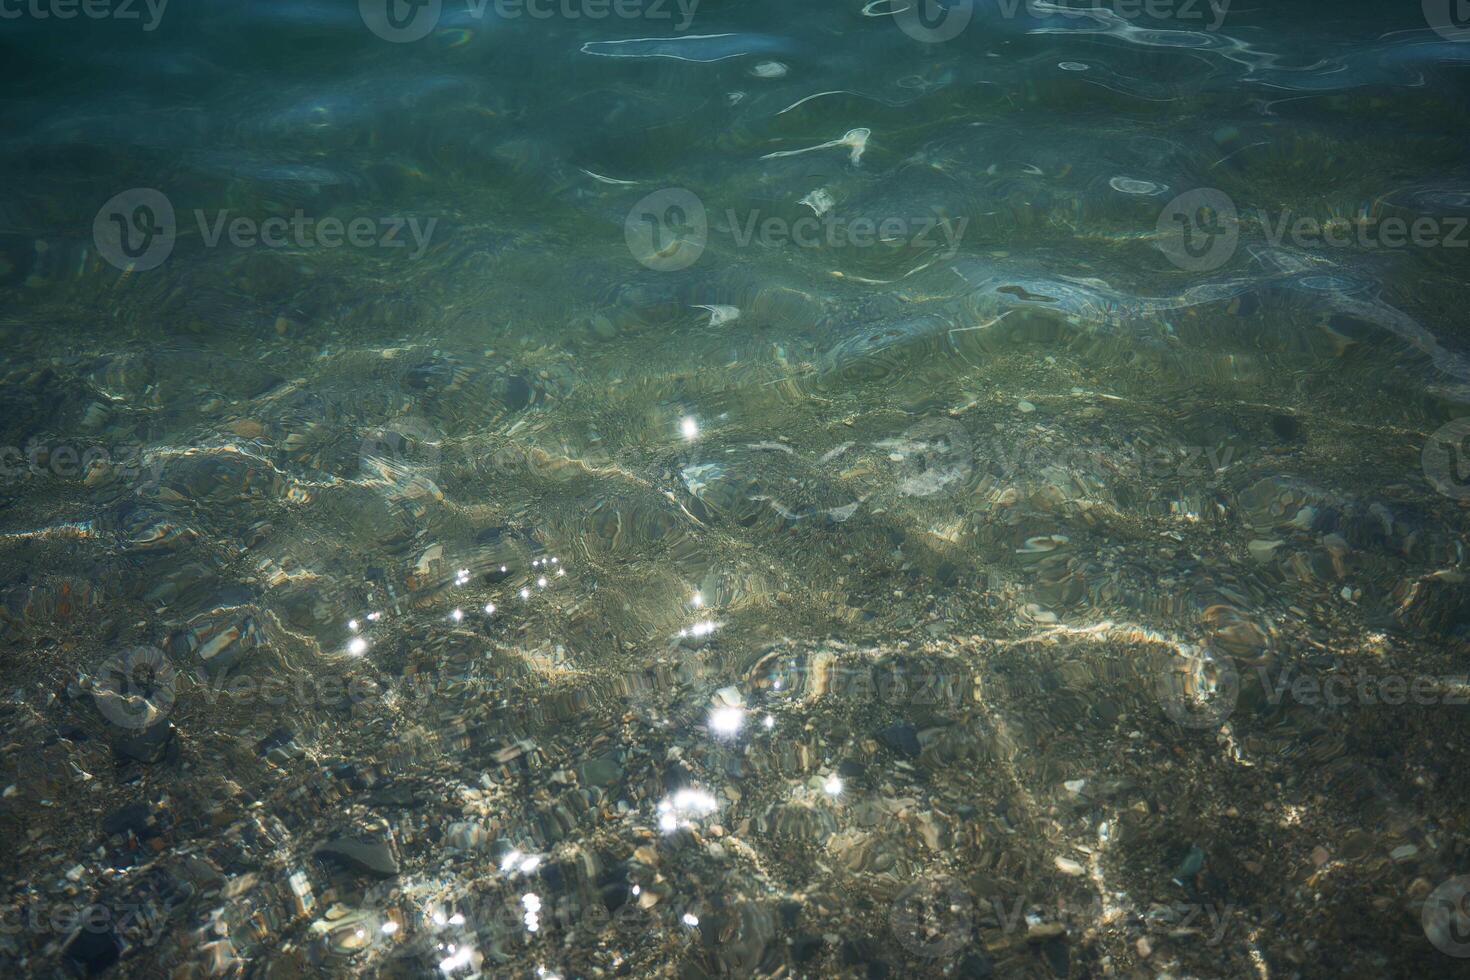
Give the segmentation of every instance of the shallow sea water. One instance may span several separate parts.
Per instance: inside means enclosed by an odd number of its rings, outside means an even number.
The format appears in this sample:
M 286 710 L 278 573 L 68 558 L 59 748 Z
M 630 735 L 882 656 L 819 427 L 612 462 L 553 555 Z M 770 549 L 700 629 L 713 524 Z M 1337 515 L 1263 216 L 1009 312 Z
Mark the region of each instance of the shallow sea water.
M 276 0 L 0 4 L 0 177 L 0 725 L 0 964 L 6 977 L 1361 977 L 1458 975 L 1470 957 L 1467 514 L 1470 491 L 1470 99 L 1470 28 L 1449 4 L 1004 3 L 508 3 Z

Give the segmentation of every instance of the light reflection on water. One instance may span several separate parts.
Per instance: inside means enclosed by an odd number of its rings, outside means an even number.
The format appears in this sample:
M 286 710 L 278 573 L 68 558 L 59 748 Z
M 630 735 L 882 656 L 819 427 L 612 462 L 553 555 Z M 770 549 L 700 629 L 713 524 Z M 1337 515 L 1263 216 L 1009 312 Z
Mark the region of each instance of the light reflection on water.
M 698 4 L 599 17 L 430 3 L 382 20 L 340 4 L 220 1 L 145 15 L 7 18 L 0 268 L 4 341 L 0 633 L 10 684 L 0 817 L 11 842 L 0 955 L 17 975 L 113 970 L 115 975 L 569 976 L 626 975 L 1076 976 L 1115 972 L 1341 975 L 1344 962 L 1391 974 L 1452 965 L 1466 803 L 1457 772 L 1466 622 L 1463 424 L 1470 372 L 1458 317 L 1465 285 L 1464 40 L 1451 21 L 1415 10 L 1071 9 L 978 2 L 915 15 L 897 5 Z M 94 929 L 50 924 L 79 898 L 108 912 Z

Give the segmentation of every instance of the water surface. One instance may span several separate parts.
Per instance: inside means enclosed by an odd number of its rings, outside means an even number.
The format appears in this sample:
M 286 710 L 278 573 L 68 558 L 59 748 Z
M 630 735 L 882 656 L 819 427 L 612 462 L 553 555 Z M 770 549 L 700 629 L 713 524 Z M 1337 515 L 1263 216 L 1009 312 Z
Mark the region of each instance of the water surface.
M 1463 317 L 1470 238 L 1466 29 L 1437 5 L 1101 5 L 715 2 L 547 5 L 179 0 L 163 5 L 5 8 L 1 159 L 0 655 L 6 668 L 0 809 L 7 975 L 490 977 L 1450 976 L 1470 953 L 1464 780 L 1470 371 Z

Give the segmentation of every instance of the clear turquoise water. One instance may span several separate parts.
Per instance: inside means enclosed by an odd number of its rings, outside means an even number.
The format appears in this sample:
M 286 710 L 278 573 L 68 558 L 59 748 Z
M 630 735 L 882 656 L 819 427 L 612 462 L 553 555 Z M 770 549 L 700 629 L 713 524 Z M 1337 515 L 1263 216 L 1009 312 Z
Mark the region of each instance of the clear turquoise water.
M 1451 975 L 1467 952 L 1464 756 L 1466 463 L 1467 35 L 1449 5 L 1052 7 L 987 1 L 919 14 L 895 3 L 491 6 L 181 1 L 163 6 L 0 6 L 6 72 L 1 153 L 0 651 L 7 679 L 0 767 L 6 972 L 26 976 L 1320 976 Z

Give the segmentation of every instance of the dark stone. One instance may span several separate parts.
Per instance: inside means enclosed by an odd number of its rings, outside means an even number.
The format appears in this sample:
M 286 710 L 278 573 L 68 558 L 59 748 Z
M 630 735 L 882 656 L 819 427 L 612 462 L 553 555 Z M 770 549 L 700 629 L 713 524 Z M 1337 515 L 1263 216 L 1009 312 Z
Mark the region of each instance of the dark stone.
M 453 382 L 453 365 L 428 359 L 412 366 L 404 373 L 404 382 L 406 386 L 422 391 L 432 388 L 446 387 Z
M 778 909 L 784 928 L 792 929 L 796 927 L 801 909 L 801 903 L 794 901 L 788 900 L 780 903 Z
M 1295 417 L 1283 414 L 1276 414 L 1271 417 L 1271 427 L 1276 436 L 1283 441 L 1293 441 L 1300 435 L 1300 423 Z
M 349 785 L 354 790 L 359 792 L 367 789 L 369 784 L 363 777 L 357 766 L 353 763 L 339 760 L 324 763 L 323 767 L 332 777 Z
M 248 586 L 238 583 L 221 583 L 213 601 L 217 606 L 242 605 L 255 601 L 258 597 L 255 591 Z
M 59 738 L 75 742 L 85 741 L 88 737 L 87 732 L 78 726 L 70 723 L 62 723 L 57 726 L 57 734 Z
M 504 398 L 505 403 L 512 411 L 518 411 L 530 405 L 533 393 L 532 387 L 526 379 L 520 376 L 511 376 L 506 380 Z
M 622 768 L 619 762 L 617 752 L 613 751 L 582 762 L 576 766 L 576 772 L 580 783 L 585 786 L 608 786 L 617 782 L 622 777 Z
M 667 765 L 663 771 L 662 780 L 665 792 L 671 794 L 694 783 L 695 779 L 683 762 L 676 760 Z
M 657 845 L 659 850 L 666 853 L 672 853 L 696 847 L 696 837 L 694 832 L 691 828 L 682 826 L 661 836 Z
M 292 743 L 295 735 L 286 727 L 278 727 L 258 742 L 256 748 L 256 753 L 263 756 L 268 754 L 273 749 L 284 748 Z
M 423 804 L 424 800 L 417 795 L 413 786 L 405 783 L 394 783 L 376 789 L 366 797 L 366 803 L 371 806 L 417 807 Z
M 630 887 L 622 883 L 604 885 L 599 891 L 603 904 L 610 913 L 615 912 L 624 905 L 631 893 Z
M 994 962 L 987 957 L 976 953 L 969 953 L 963 957 L 959 964 L 956 976 L 962 980 L 978 980 L 991 977 L 994 973 Z
M 399 872 L 399 866 L 386 842 L 379 840 L 361 840 L 349 838 L 341 838 L 321 845 L 315 853 L 347 869 L 384 878 L 395 877 Z
M 797 963 L 806 963 L 816 958 L 821 952 L 823 945 L 822 937 L 818 935 L 804 934 L 797 937 L 793 943 L 792 950 L 793 957 Z
M 1196 844 L 1192 843 L 1183 857 L 1175 873 L 1175 881 L 1180 883 L 1193 878 L 1203 869 L 1206 861 L 1206 853 Z
M 916 726 L 906 721 L 888 726 L 877 733 L 877 740 L 886 747 L 909 758 L 916 758 L 920 753 L 921 747 Z
M 866 965 L 870 976 L 873 976 L 872 969 L 875 964 L 880 965 L 883 971 L 882 975 L 886 975 L 887 966 L 879 961 L 877 944 L 868 939 L 848 939 L 843 941 L 840 950 L 840 959 L 842 964 L 846 966 Z
M 146 804 L 139 803 L 125 806 L 113 812 L 105 817 L 102 824 L 103 831 L 110 836 L 130 832 L 141 839 L 157 835 L 156 829 L 150 826 L 151 808 Z
M 1069 973 L 1069 952 L 1065 936 L 1056 936 L 1043 941 L 1041 945 L 1041 951 L 1051 970 L 1057 977 L 1066 977 Z
M 120 761 L 150 764 L 161 762 L 171 755 L 177 755 L 175 742 L 176 728 L 171 722 L 163 722 L 114 744 L 114 754 Z
M 119 960 L 121 947 L 112 929 L 109 925 L 106 929 L 98 931 L 84 928 L 76 935 L 66 947 L 65 956 L 83 968 L 88 975 L 98 975 Z

